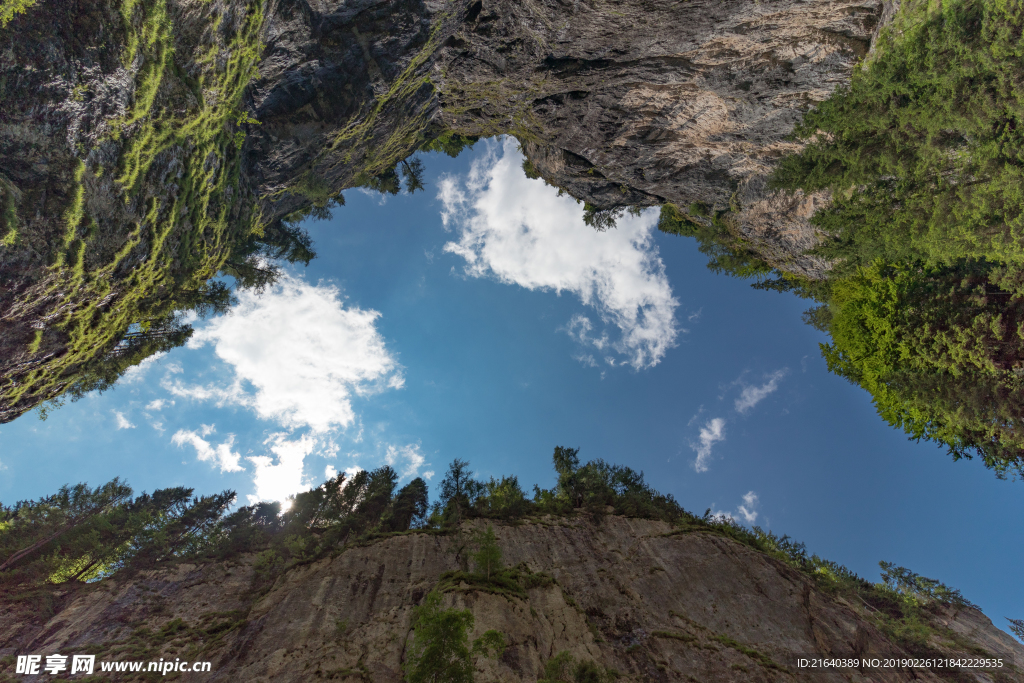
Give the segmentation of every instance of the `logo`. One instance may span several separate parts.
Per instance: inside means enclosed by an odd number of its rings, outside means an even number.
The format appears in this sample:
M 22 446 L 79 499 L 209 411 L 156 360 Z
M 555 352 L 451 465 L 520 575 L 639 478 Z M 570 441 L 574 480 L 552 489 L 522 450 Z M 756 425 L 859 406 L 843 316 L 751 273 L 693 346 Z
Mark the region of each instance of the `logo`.
M 37 675 L 41 673 L 56 674 L 68 671 L 68 656 L 54 654 L 45 657 L 45 665 L 41 655 L 18 655 L 16 662 L 16 674 L 22 674 Z M 95 655 L 72 655 L 70 665 L 70 674 L 82 673 L 87 674 L 93 674 L 95 663 Z

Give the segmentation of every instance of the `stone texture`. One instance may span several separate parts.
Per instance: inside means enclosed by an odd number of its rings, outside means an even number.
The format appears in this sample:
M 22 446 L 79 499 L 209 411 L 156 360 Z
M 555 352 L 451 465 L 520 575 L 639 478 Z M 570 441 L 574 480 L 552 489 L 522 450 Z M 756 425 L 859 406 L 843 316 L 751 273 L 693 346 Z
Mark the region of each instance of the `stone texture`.
M 562 650 L 620 672 L 623 681 L 940 681 L 928 670 L 809 671 L 795 668 L 794 655 L 898 657 L 905 653 L 866 618 L 868 608 L 819 592 L 808 577 L 764 555 L 722 537 L 703 534 L 673 534 L 665 523 L 608 516 L 598 524 L 582 519 L 543 519 L 517 525 L 495 525 L 506 562 L 552 575 L 556 585 L 529 589 L 527 601 L 471 590 L 447 592 L 444 605 L 470 609 L 475 617 L 474 638 L 491 628 L 503 632 L 509 647 L 499 661 L 478 659 L 477 681 L 536 681 L 545 661 Z M 213 675 L 182 676 L 182 680 L 250 681 L 371 680 L 380 683 L 401 681 L 401 666 L 410 636 L 411 610 L 447 571 L 461 567 L 449 537 L 410 533 L 347 549 L 336 557 L 293 568 L 264 591 L 252 592 L 253 557 L 199 566 L 184 564 L 66 592 L 56 598 L 54 615 L 47 619 L 16 611 L 0 625 L 0 653 L 55 652 L 123 639 L 140 625 L 155 630 L 176 617 L 193 626 L 206 615 L 241 610 L 245 621 L 202 658 L 213 660 Z M 1024 649 L 975 609 L 943 611 L 936 619 L 967 639 L 958 646 L 934 639 L 935 650 L 952 655 L 969 647 L 1024 664 Z M 995 679 L 982 671 L 957 681 L 1023 681 L 1022 673 L 1009 667 Z M 763 654 L 789 673 L 766 665 L 717 639 L 723 637 Z M 166 647 L 160 654 L 168 659 L 181 655 Z
M 243 104 L 260 124 L 247 126 L 238 189 L 222 198 L 238 222 L 258 214 L 268 224 L 310 205 L 310 183 L 336 192 L 387 169 L 444 129 L 470 135 L 514 134 L 544 179 L 599 208 L 697 202 L 732 211 L 732 228 L 773 266 L 814 278 L 823 277 L 829 264 L 802 253 L 820 239 L 807 219 L 828 197 L 788 197 L 767 192 L 764 180 L 780 157 L 799 148 L 787 138 L 803 112 L 848 80 L 855 62 L 866 55 L 884 14 L 890 19 L 896 5 L 875 0 L 267 0 L 262 63 Z M 21 239 L 16 247 L 0 247 L 0 389 L 6 391 L 34 373 L 49 373 L 69 347 L 68 333 L 58 323 L 72 309 L 117 307 L 133 268 L 150 257 L 152 242 L 145 230 L 110 279 L 112 289 L 103 301 L 47 268 L 55 243 L 61 242 L 75 167 L 116 169 L 135 128 L 111 136 L 111 122 L 131 107 L 145 64 L 121 64 L 127 33 L 114 0 L 44 1 L 0 32 L 0 185 L 17 194 Z M 132 194 L 114 183 L 114 173 L 86 174 L 85 203 L 98 228 L 86 243 L 86 267 L 108 262 L 146 220 L 153 202 L 162 216 L 175 205 L 182 168 L 192 151 L 186 142 L 161 151 Z M 189 79 L 227 62 L 230 37 L 244 15 L 248 0 L 167 0 L 173 23 L 174 63 L 156 94 L 154 111 L 183 112 L 196 103 Z M 65 390 L 59 380 L 43 396 L 0 403 L 0 423 Z M 186 220 L 160 242 L 168 249 L 200 239 Z M 210 48 L 219 55 L 213 68 L 196 59 Z M 37 353 L 27 351 L 39 329 L 43 332 Z M 223 241 L 207 247 L 225 251 Z

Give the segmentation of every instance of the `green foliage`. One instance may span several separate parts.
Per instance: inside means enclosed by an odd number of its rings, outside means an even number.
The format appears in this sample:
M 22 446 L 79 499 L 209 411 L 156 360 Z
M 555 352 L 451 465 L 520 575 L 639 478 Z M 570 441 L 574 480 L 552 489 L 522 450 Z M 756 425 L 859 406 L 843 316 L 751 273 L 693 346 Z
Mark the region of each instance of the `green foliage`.
M 893 266 L 877 262 L 832 283 L 829 304 L 829 328 L 833 342 L 821 348 L 830 370 L 869 390 L 881 417 L 916 439 L 924 438 L 944 443 L 955 458 L 977 455 L 1001 477 L 1009 470 L 1021 471 L 1024 438 L 1016 427 L 1024 408 L 1024 386 L 1020 372 L 1024 367 L 1024 293 L 1017 282 L 1022 278 L 1018 271 L 977 262 L 963 262 L 948 266 Z
M 13 19 L 15 15 L 23 13 L 36 4 L 37 0 L 0 0 L 0 29 L 5 28 Z
M 489 581 L 492 575 L 503 568 L 501 551 L 494 533 L 493 526 L 488 525 L 486 531 L 477 533 L 474 540 L 477 547 L 473 557 L 477 572 L 481 574 Z
M 633 206 L 626 207 L 622 206 L 603 209 L 584 201 L 584 223 L 599 232 L 604 232 L 617 226 L 617 221 L 622 217 L 623 213 L 628 213 L 633 216 L 638 216 L 643 212 L 643 207 Z M 528 177 L 533 177 L 530 173 L 536 173 L 529 161 L 523 161 L 523 167 Z M 624 195 L 627 191 L 626 186 L 622 186 Z M 564 191 L 559 188 L 559 197 Z M 540 177 L 538 173 L 535 177 Z M 530 164 L 528 169 L 527 164 Z
M 65 300 L 46 334 L 64 349 L 40 362 L 22 376 L 0 385 L 0 400 L 9 405 L 34 405 L 72 389 L 72 398 L 91 386 L 106 386 L 135 361 L 167 348 L 171 335 L 145 343 L 134 342 L 128 354 L 124 353 L 125 337 L 135 325 L 167 326 L 170 319 L 212 290 L 207 282 L 228 262 L 232 244 L 250 233 L 259 220 L 238 203 L 242 193 L 237 182 L 241 157 L 233 136 L 239 125 L 252 121 L 239 115 L 244 91 L 254 74 L 263 49 L 259 38 L 264 19 L 262 0 L 243 2 L 236 26 L 224 45 L 214 44 L 188 57 L 194 77 L 175 61 L 173 9 L 163 0 L 138 0 L 121 4 L 126 49 L 122 57 L 126 65 L 139 65 L 131 107 L 120 119 L 110 122 L 111 135 L 123 151 L 113 175 L 127 202 L 140 204 L 145 216 L 124 236 L 118 250 L 109 256 L 91 242 L 98 229 L 85 200 L 86 189 L 104 169 L 81 160 L 67 170 L 68 188 L 64 235 L 53 242 L 43 299 L 54 291 L 65 292 Z M 170 148 L 183 150 L 176 195 L 140 196 L 144 181 Z M 216 94 L 216 98 L 197 97 L 184 107 L 163 95 L 180 90 Z M 177 341 L 183 341 L 188 334 L 178 328 Z M 218 65 L 218 55 L 229 55 L 226 62 Z M 8 229 L 3 238 L 15 239 Z
M 1024 136 L 1021 132 L 1024 9 L 1015 3 L 954 0 L 950 2 L 905 4 L 878 44 L 874 55 L 854 73 L 851 83 L 807 114 L 794 135 L 808 143 L 801 153 L 782 160 L 771 181 L 777 189 L 831 192 L 831 204 L 811 219 L 829 238 L 815 251 L 834 263 L 827 281 L 815 286 L 777 280 L 763 287 L 806 294 L 823 304 L 805 313 L 805 320 L 833 337 L 821 350 L 831 370 L 869 391 L 881 417 L 913 438 L 933 440 L 945 446 L 955 459 L 978 457 L 1000 477 L 1024 472 L 1024 439 L 1016 428 L 1024 411 L 1024 287 Z
M 0 508 L 0 582 L 28 581 L 57 583 L 94 580 L 121 570 L 142 568 L 177 557 L 195 557 L 207 548 L 223 514 L 234 499 L 234 492 L 193 498 L 191 489 L 180 487 L 159 490 L 133 498 L 131 488 L 116 479 L 92 490 L 84 484 L 63 487 L 53 495 Z
M 233 277 L 239 287 L 257 292 L 261 292 L 276 281 L 279 276 L 278 262 L 299 263 L 305 266 L 317 256 L 311 239 L 305 229 L 289 221 L 278 221 L 265 227 L 260 234 L 253 233 L 235 242 L 222 268 L 222 272 Z M 316 205 L 312 205 L 310 213 L 316 211 Z
M 561 651 L 545 663 L 544 676 L 537 683 L 605 683 L 615 680 L 615 675 L 591 660 L 578 660 L 568 651 Z
M 499 480 L 492 478 L 485 484 L 483 490 L 474 503 L 475 512 L 484 517 L 509 520 L 520 518 L 527 513 L 530 505 L 520 485 L 516 476 L 503 477 Z
M 727 274 L 742 278 L 760 278 L 772 272 L 772 268 L 747 244 L 733 224 L 729 210 L 712 210 L 701 204 L 693 204 L 686 213 L 673 204 L 666 204 L 662 206 L 657 229 L 667 233 L 697 238 L 699 251 L 710 258 L 708 268 L 714 272 Z
M 616 207 L 608 209 L 601 209 L 585 201 L 584 206 L 584 223 L 599 232 L 603 232 L 616 227 L 617 221 L 622 215 L 625 209 L 624 207 Z
M 506 568 L 493 573 L 488 577 L 481 573 L 474 573 L 462 571 L 451 571 L 443 573 L 435 589 L 441 592 L 478 591 L 499 595 L 508 599 L 518 598 L 524 601 L 527 597 L 525 583 L 530 575 L 521 571 L 517 568 Z
M 18 223 L 17 208 L 18 200 L 17 191 L 13 184 L 6 180 L 4 176 L 0 173 L 0 246 L 7 247 L 15 246 L 18 236 Z
M 481 517 L 511 521 L 538 514 L 570 514 L 578 510 L 597 515 L 604 514 L 609 506 L 615 514 L 661 519 L 671 522 L 677 521 L 684 512 L 671 495 L 662 495 L 648 486 L 642 474 L 623 466 L 612 465 L 599 460 L 580 465 L 577 449 L 556 447 L 553 458 L 559 477 L 556 487 L 546 491 L 535 486 L 533 501 L 527 499 L 516 477 L 493 478 L 486 483 L 475 480 L 467 462 L 458 459 L 453 462 L 441 484 L 438 502 L 434 506 L 428 525 L 443 529 L 457 529 L 461 522 L 472 517 Z
M 1009 622 L 1011 630 L 1018 639 L 1024 641 L 1024 620 L 1015 619 L 1007 618 L 1008 623 Z
M 963 607 L 968 606 L 977 608 L 977 606 L 965 599 L 959 590 L 950 588 L 937 580 L 924 577 L 903 567 L 898 567 L 891 563 L 883 561 L 878 563 L 882 570 L 882 577 L 885 587 L 901 596 L 918 604 L 934 600 L 947 604 Z
M 575 667 L 575 657 L 568 651 L 561 651 L 545 663 L 544 672 L 544 680 L 553 682 L 558 681 L 566 683 L 573 683 L 573 675 Z
M 600 515 L 609 507 L 617 514 L 676 522 L 686 513 L 671 495 L 662 495 L 645 483 L 643 473 L 624 466 L 612 465 L 601 460 L 591 461 L 581 466 L 578 456 L 578 449 L 556 447 L 553 456 L 553 463 L 559 478 L 554 489 L 547 491 L 535 487 L 534 505 L 538 513 L 564 513 L 580 510 Z
M 527 178 L 532 179 L 541 179 L 542 177 L 540 173 L 529 158 L 524 158 L 522 164 L 522 168 Z
M 432 524 L 445 528 L 457 528 L 461 523 L 472 511 L 475 501 L 485 489 L 484 485 L 473 478 L 473 473 L 468 468 L 469 463 L 460 459 L 455 459 L 450 465 L 445 477 L 440 484 L 439 499 L 432 514 Z
M 410 194 L 425 189 L 422 178 L 424 170 L 421 159 L 407 159 L 399 161 L 393 168 L 374 174 L 364 172 L 356 177 L 356 185 L 376 191 L 382 194 L 398 195 L 403 189 Z
M 428 505 L 426 483 L 418 477 L 395 493 L 397 475 L 391 467 L 385 466 L 372 471 L 360 471 L 348 480 L 343 471 L 314 488 L 296 495 L 284 513 L 278 503 L 262 503 L 244 507 L 227 516 L 214 532 L 210 556 L 226 557 L 242 552 L 262 551 L 259 557 L 257 571 L 261 580 L 268 581 L 297 564 L 312 561 L 331 553 L 340 552 L 346 545 L 358 543 L 387 534 L 404 532 L 423 524 Z
M 227 514 L 234 492 L 193 498 L 191 489 L 176 487 L 134 497 L 129 487 L 117 480 L 93 489 L 85 485 L 66 486 L 52 496 L 0 508 L 0 586 L 91 581 L 184 558 L 193 561 L 230 558 L 240 553 L 254 553 L 254 590 L 265 590 L 288 568 L 390 533 L 405 533 L 427 512 L 427 484 L 417 478 L 395 493 L 397 474 L 388 466 L 369 472 L 363 470 L 347 481 L 344 472 L 293 498 L 286 512 L 279 503 L 258 503 Z M 638 472 L 597 461 L 581 464 L 578 449 L 557 447 L 553 457 L 559 484 L 526 503 L 526 515 L 589 512 L 599 519 L 607 504 L 620 513 L 668 521 L 673 527 L 666 535 L 705 533 L 731 539 L 807 575 L 820 590 L 872 608 L 865 615 L 912 654 L 931 656 L 934 636 L 956 641 L 957 636 L 939 626 L 932 616 L 942 606 L 973 607 L 959 591 L 902 567 L 882 562 L 882 583 L 871 584 L 843 566 L 808 553 L 804 545 L 757 527 L 747 528 L 728 518 L 693 514 L 647 486 Z M 552 576 L 531 571 L 525 564 L 505 568 L 492 524 L 473 536 L 475 571 L 445 572 L 415 618 L 416 644 L 405 669 L 408 680 L 461 680 L 472 673 L 471 655 L 500 653 L 505 641 L 492 631 L 469 647 L 467 633 L 472 628 L 471 613 L 440 609 L 440 596 L 447 592 L 482 591 L 516 601 L 528 599 L 528 590 L 556 586 Z M 487 507 L 473 504 L 487 487 L 474 481 L 465 461 L 455 460 L 446 475 L 447 510 L 461 499 L 466 516 L 481 515 Z M 560 655 L 545 676 L 549 681 L 597 681 L 613 675 L 588 662 L 573 663 Z M 777 668 L 768 656 L 719 634 L 707 636 L 771 668 Z M 659 630 L 655 637 L 694 640 L 691 635 Z M 448 521 L 447 529 L 461 554 L 460 530 Z M 136 648 L 149 648 L 155 635 L 140 634 Z M 29 598 L 39 607 L 49 594 L 37 589 Z M 447 523 L 438 508 L 425 525 Z M 229 630 L 244 622 L 234 617 L 220 626 Z M 1016 634 L 1024 622 L 1009 620 Z M 348 625 L 339 621 L 336 631 L 341 634 Z M 571 596 L 562 592 L 566 603 L 576 605 Z
M 473 136 L 464 136 L 450 131 L 446 131 L 438 136 L 425 142 L 420 146 L 420 150 L 425 151 L 434 151 L 443 153 L 452 158 L 456 158 L 460 153 L 466 149 L 471 149 L 475 143 L 479 140 L 479 137 Z
M 946 263 L 965 258 L 984 258 L 1019 264 L 1024 256 L 1024 192 L 1024 137 L 1020 135 L 1024 89 L 1018 76 L 1024 66 L 1024 47 L 1019 39 L 1024 23 L 1024 9 L 1014 3 L 959 0 L 937 4 L 923 3 L 902 12 L 898 21 L 884 35 L 875 57 L 855 73 L 851 83 L 807 115 L 795 135 L 812 141 L 801 154 L 785 159 L 773 177 L 776 187 L 810 190 L 827 188 L 833 191 L 833 204 L 814 221 L 835 238 L 821 253 L 861 266 L 878 258 Z
M 494 629 L 490 629 L 482 634 L 480 638 L 475 639 L 471 650 L 472 654 L 494 659 L 498 659 L 503 655 L 506 645 L 504 634 Z
M 493 630 L 487 632 L 474 642 L 470 650 L 468 635 L 474 624 L 474 618 L 470 610 L 445 609 L 441 608 L 442 594 L 435 590 L 427 595 L 422 605 L 414 608 L 412 628 L 414 634 L 408 657 L 403 665 L 407 683 L 473 683 L 473 655 L 487 655 L 492 649 L 499 658 L 504 649 L 504 636 Z
M 407 531 L 413 524 L 422 524 L 427 508 L 427 486 L 417 477 L 395 494 L 396 473 L 386 466 L 370 472 L 361 471 L 348 482 L 343 472 L 313 489 L 296 495 L 284 514 L 279 503 L 263 502 L 226 513 L 235 496 L 230 490 L 213 496 L 192 497 L 192 489 L 180 487 L 161 490 L 131 498 L 131 489 L 116 479 L 102 487 L 66 486 L 52 496 L 0 508 L 0 582 L 30 581 L 35 583 L 95 580 L 125 570 L 136 571 L 178 558 L 229 557 L 241 552 L 257 552 L 254 568 L 258 581 L 270 581 L 293 564 L 309 561 L 376 534 Z
M 428 489 L 425 481 L 421 478 L 415 478 L 398 492 L 391 506 L 391 513 L 381 524 L 389 531 L 399 531 L 424 526 L 428 510 Z

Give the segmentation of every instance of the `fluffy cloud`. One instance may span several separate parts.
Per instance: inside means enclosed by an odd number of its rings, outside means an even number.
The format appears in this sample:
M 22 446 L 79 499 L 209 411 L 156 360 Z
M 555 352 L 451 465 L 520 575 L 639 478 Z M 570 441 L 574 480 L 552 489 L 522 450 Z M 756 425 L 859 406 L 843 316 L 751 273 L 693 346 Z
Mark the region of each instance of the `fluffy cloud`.
M 136 365 L 132 366 L 126 370 L 119 380 L 119 384 L 129 384 L 141 381 L 145 376 L 149 369 L 163 357 L 167 354 L 164 352 L 158 352 L 146 358 Z
M 737 509 L 738 514 L 742 517 L 745 522 L 752 525 L 756 520 L 758 516 L 756 509 L 758 502 L 758 497 L 754 491 L 750 491 L 743 496 L 743 503 Z
M 127 417 L 120 411 L 115 410 L 111 412 L 113 412 L 118 430 L 125 429 L 130 429 L 135 428 L 136 425 L 129 421 Z
M 186 444 L 192 445 L 197 450 L 197 460 L 216 463 L 222 472 L 234 472 L 243 470 L 240 464 L 241 456 L 232 450 L 235 436 L 230 433 L 225 441 L 215 446 L 204 438 L 215 432 L 214 425 L 202 425 L 198 431 L 181 429 L 172 436 L 172 442 L 180 447 Z
M 743 503 L 739 505 L 735 513 L 731 512 L 713 511 L 711 516 L 716 519 L 722 521 L 735 521 L 739 519 L 748 524 L 753 524 L 756 520 L 759 514 L 755 509 L 759 502 L 758 497 L 754 491 L 750 491 L 742 496 Z
M 745 386 L 741 393 L 740 397 L 735 400 L 734 406 L 736 411 L 743 414 L 754 407 L 770 394 L 777 390 L 780 381 L 788 372 L 788 368 L 784 368 L 764 377 L 768 380 L 765 384 L 758 386 Z
M 401 478 L 418 476 L 420 468 L 425 464 L 425 458 L 420 451 L 420 446 L 417 444 L 410 444 L 400 447 L 388 444 L 386 449 L 385 458 L 385 462 L 389 465 L 395 468 Z
M 309 489 L 310 483 L 304 481 L 303 474 L 304 459 L 313 451 L 317 439 L 307 435 L 297 439 L 290 440 L 287 434 L 278 433 L 270 436 L 265 443 L 274 456 L 254 456 L 247 458 L 255 467 L 254 481 L 256 489 L 255 493 L 248 496 L 250 504 L 262 501 L 278 501 L 287 509 L 289 497 Z
M 602 323 L 619 328 L 614 341 L 605 332 L 595 333 L 593 322 L 586 316 L 575 316 L 566 329 L 578 341 L 601 350 L 607 348 L 625 358 L 621 361 L 638 369 L 655 366 L 675 343 L 679 331 L 674 314 L 679 302 L 674 298 L 652 235 L 657 221 L 654 212 L 619 218 L 618 227 L 601 233 L 583 223 L 583 208 L 569 197 L 559 197 L 556 190 L 537 180 L 528 179 L 520 167 L 523 159 L 511 138 L 506 138 L 501 148 L 474 163 L 468 176 L 461 181 L 450 177 L 441 179 L 439 196 L 444 206 L 442 217 L 446 227 L 455 227 L 459 238 L 446 244 L 444 250 L 466 259 L 465 274 L 474 277 L 493 277 L 500 281 L 530 289 L 572 293 L 596 312 Z M 605 355 L 606 362 L 615 363 L 615 356 Z
M 725 436 L 724 430 L 725 422 L 724 418 L 713 418 L 706 423 L 701 429 L 699 433 L 699 443 L 690 445 L 696 451 L 697 457 L 693 464 L 695 469 L 698 473 L 707 471 L 713 445 L 724 440 Z
M 173 400 L 161 399 L 155 399 L 150 402 L 145 406 L 146 410 L 155 411 L 162 410 L 166 406 L 173 406 L 175 402 Z
M 246 291 L 239 292 L 239 304 L 230 313 L 215 319 L 197 331 L 188 344 L 193 348 L 212 343 L 217 356 L 229 365 L 235 377 L 228 384 L 189 385 L 179 380 L 163 384 L 175 396 L 247 406 L 260 417 L 290 429 L 309 427 L 316 433 L 347 427 L 355 421 L 352 398 L 404 385 L 400 366 L 385 347 L 384 339 L 376 329 L 379 312 L 344 305 L 337 287 L 324 284 L 312 285 L 286 274 L 275 288 L 261 295 Z

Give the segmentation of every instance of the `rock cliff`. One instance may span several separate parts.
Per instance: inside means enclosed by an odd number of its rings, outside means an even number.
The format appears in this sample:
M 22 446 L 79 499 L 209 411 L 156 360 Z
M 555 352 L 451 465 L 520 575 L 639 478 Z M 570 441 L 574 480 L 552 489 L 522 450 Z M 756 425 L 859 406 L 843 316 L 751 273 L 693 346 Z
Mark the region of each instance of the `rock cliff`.
M 1024 649 L 974 608 L 934 608 L 928 612 L 927 644 L 908 651 L 1004 657 L 1004 669 L 955 672 L 948 669 L 904 668 L 816 671 L 797 667 L 796 656 L 907 657 L 908 645 L 884 630 L 885 618 L 875 607 L 823 593 L 811 578 L 761 553 L 717 535 L 678 532 L 661 522 L 606 516 L 597 524 L 584 517 L 561 519 L 549 517 L 495 528 L 505 560 L 533 578 L 522 597 L 489 591 L 457 581 L 448 581 L 444 604 L 473 611 L 476 636 L 491 628 L 504 633 L 507 647 L 499 660 L 477 658 L 477 681 L 534 681 L 543 675 L 543 664 L 562 650 L 618 673 L 620 681 L 1023 681 Z M 12 654 L 95 653 L 99 661 L 212 660 L 212 674 L 182 674 L 181 680 L 252 681 L 399 681 L 409 642 L 412 610 L 448 571 L 461 569 L 452 537 L 412 532 L 345 549 L 335 557 L 297 566 L 269 581 L 259 577 L 253 556 L 200 565 L 180 564 L 134 576 L 20 599 L 5 596 L 0 631 L 0 680 L 15 680 Z
M 324 207 L 345 188 L 368 183 L 438 135 L 515 135 L 542 177 L 598 209 L 671 203 L 729 210 L 729 227 L 773 266 L 811 277 L 821 277 L 828 264 L 801 253 L 818 239 L 806 219 L 828 198 L 778 195 L 765 191 L 765 176 L 781 156 L 797 148 L 787 137 L 802 113 L 848 79 L 855 62 L 867 54 L 883 13 L 883 0 L 183 0 L 43 0 L 0 30 L 0 381 L 0 421 L 8 421 L 39 403 L 117 374 L 111 355 L 134 325 L 148 325 L 201 298 L 205 281 L 287 218 L 295 220 L 312 206 Z

